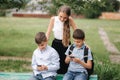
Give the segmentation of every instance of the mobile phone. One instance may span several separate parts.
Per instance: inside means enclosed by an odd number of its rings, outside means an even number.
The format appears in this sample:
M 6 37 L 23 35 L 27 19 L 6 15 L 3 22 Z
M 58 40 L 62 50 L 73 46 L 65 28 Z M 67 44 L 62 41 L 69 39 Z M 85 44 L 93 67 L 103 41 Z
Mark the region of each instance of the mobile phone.
M 70 56 L 70 58 L 76 58 L 74 56 Z
M 41 67 L 43 65 L 38 65 L 36 66 Z

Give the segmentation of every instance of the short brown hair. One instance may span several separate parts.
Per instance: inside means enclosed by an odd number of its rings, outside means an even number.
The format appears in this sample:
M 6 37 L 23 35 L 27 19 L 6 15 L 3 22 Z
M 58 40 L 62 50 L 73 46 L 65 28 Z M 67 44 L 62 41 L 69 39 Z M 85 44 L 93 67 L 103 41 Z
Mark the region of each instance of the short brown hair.
M 37 44 L 41 44 L 42 42 L 47 41 L 47 38 L 44 32 L 38 32 L 35 37 L 35 41 Z
M 82 41 L 85 37 L 85 34 L 83 30 L 79 29 L 76 29 L 73 33 L 73 38 L 76 39 L 82 39 Z

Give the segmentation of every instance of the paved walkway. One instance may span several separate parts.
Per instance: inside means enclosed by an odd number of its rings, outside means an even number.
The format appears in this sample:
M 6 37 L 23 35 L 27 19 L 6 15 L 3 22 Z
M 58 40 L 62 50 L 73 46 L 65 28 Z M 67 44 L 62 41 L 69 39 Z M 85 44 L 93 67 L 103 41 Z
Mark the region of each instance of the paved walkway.
M 106 32 L 105 32 L 103 28 L 99 28 L 99 32 L 101 39 L 102 39 L 105 46 L 107 50 L 111 53 L 109 57 L 110 57 L 110 59 L 114 64 L 114 62 L 119 63 L 120 63 L 120 52 L 119 51 L 114 44 L 111 43 L 108 37 Z
M 31 58 L 29 58 L 17 57 L 5 56 L 0 56 L 0 60 L 10 60 L 8 59 L 12 60 L 16 60 L 25 61 L 31 62 Z

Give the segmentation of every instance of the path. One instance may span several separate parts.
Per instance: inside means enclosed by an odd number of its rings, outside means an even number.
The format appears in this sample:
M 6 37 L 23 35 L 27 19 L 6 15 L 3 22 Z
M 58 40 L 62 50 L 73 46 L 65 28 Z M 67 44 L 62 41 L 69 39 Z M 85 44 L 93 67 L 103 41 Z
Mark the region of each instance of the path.
M 10 60 L 8 59 L 12 60 L 16 60 L 25 61 L 31 62 L 31 58 L 29 58 L 17 57 L 5 56 L 0 56 L 0 60 Z
M 99 28 L 99 32 L 101 39 L 102 39 L 105 46 L 107 50 L 111 53 L 109 57 L 110 57 L 110 60 L 114 63 L 115 62 L 116 63 L 120 63 L 120 52 L 119 51 L 114 44 L 111 43 L 108 37 L 106 32 L 105 32 L 103 28 Z

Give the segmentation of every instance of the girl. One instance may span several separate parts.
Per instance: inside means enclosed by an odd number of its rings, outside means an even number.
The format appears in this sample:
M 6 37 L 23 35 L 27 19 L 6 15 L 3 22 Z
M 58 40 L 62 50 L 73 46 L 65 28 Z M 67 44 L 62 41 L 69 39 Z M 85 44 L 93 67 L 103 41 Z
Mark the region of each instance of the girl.
M 68 65 L 67 64 L 66 65 L 64 61 L 66 56 L 65 56 L 64 52 L 65 53 L 70 43 L 70 25 L 74 31 L 77 27 L 73 20 L 74 19 L 70 16 L 71 14 L 71 10 L 69 6 L 65 6 L 65 4 L 63 7 L 62 5 L 58 11 L 58 16 L 55 16 L 51 17 L 49 25 L 46 33 L 47 38 L 48 40 L 51 32 L 52 31 L 53 31 L 54 37 L 54 39 L 52 43 L 52 47 L 59 53 L 60 59 L 60 69 L 58 71 L 59 74 L 64 74 L 67 70 Z

